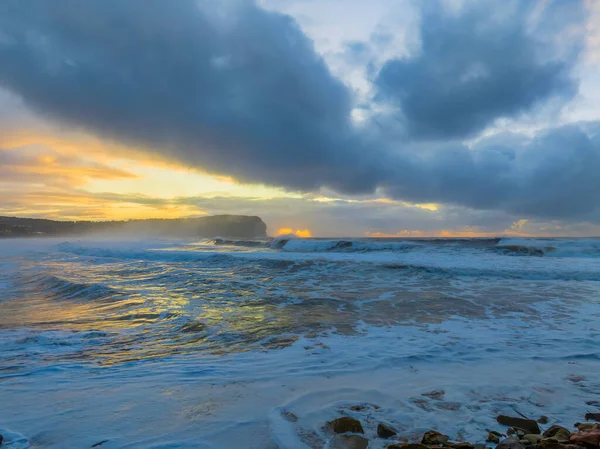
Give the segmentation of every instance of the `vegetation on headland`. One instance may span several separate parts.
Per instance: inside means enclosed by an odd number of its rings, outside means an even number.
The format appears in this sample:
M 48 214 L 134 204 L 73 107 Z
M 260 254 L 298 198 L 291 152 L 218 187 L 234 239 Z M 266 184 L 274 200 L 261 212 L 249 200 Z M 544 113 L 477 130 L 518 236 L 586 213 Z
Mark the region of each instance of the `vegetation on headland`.
M 121 221 L 57 221 L 45 219 L 9 217 L 0 217 L 0 237 L 46 237 L 75 235 L 80 236 L 93 234 L 116 235 L 154 236 L 177 237 L 214 237 L 221 236 L 237 238 L 259 238 L 266 237 L 266 225 L 260 217 L 254 216 L 232 215 L 216 215 L 196 218 L 166 219 L 148 219 Z

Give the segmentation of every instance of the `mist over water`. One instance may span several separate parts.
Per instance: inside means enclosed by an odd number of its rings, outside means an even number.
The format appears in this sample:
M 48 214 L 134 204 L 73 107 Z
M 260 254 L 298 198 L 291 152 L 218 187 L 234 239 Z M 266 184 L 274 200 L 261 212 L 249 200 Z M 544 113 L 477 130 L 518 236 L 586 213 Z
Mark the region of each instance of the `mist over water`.
M 382 407 L 362 410 L 367 434 L 382 420 L 407 433 L 438 425 L 453 437 L 483 442 L 498 412 L 521 412 L 533 417 L 543 415 L 566 422 L 580 420 L 586 401 L 599 399 L 600 346 L 600 239 L 358 239 L 172 240 L 29 239 L 0 241 L 0 399 L 11 407 L 0 407 L 0 433 L 19 435 L 13 447 L 88 447 L 106 439 L 105 448 L 214 447 L 284 448 L 323 447 L 328 437 L 321 426 L 339 414 L 339 406 L 370 402 Z M 447 395 L 438 401 L 421 394 L 441 387 Z M 376 447 L 384 447 L 384 440 L 373 440 Z

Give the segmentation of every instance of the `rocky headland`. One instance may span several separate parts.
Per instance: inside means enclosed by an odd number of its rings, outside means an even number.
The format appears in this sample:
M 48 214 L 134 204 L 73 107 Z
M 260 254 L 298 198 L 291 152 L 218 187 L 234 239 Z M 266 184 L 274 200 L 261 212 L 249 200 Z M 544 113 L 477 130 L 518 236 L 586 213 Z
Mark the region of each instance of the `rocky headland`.
M 176 237 L 199 237 L 210 238 L 218 236 L 245 239 L 263 238 L 267 236 L 266 231 L 266 225 L 260 217 L 254 216 L 232 215 L 217 215 L 195 218 L 167 219 L 151 219 L 120 221 L 57 221 L 44 219 L 9 217 L 0 217 L 0 238 L 19 237 L 45 237 L 99 235 L 114 236 L 153 236 Z

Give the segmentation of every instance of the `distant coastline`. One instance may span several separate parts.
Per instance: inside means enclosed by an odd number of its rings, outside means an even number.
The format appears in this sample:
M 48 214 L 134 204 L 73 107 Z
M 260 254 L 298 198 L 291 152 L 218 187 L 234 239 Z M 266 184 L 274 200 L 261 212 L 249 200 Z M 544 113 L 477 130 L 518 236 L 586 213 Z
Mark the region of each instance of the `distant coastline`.
M 80 236 L 93 234 L 118 235 L 133 235 L 179 237 L 204 237 L 209 238 L 218 236 L 240 238 L 267 238 L 266 225 L 260 217 L 239 215 L 216 215 L 196 218 L 166 219 L 147 219 L 120 221 L 59 221 L 44 219 L 0 216 L 0 238 L 39 237 L 50 237 L 74 235 Z

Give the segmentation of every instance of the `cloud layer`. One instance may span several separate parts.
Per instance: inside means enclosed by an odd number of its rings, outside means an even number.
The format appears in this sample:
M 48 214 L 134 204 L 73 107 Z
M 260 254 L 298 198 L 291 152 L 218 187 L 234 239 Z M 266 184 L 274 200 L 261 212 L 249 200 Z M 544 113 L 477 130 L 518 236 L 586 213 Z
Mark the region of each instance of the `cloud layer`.
M 528 1 L 469 3 L 457 10 L 423 8 L 419 50 L 407 58 L 388 60 L 373 76 L 375 98 L 369 118 L 359 126 L 350 119 L 356 102 L 350 89 L 336 78 L 292 17 L 263 9 L 251 1 L 85 0 L 5 0 L 0 3 L 0 85 L 21 97 L 30 108 L 54 121 L 85 130 L 103 138 L 140 146 L 165 158 L 249 182 L 257 182 L 311 192 L 325 187 L 344 194 L 367 194 L 379 189 L 390 197 L 415 202 L 442 202 L 479 209 L 496 209 L 512 214 L 552 218 L 596 218 L 597 206 L 591 198 L 600 193 L 600 141 L 592 125 L 573 125 L 545 130 L 533 136 L 506 135 L 482 138 L 471 146 L 459 140 L 479 135 L 498 118 L 515 117 L 547 102 L 572 98 L 578 87 L 571 74 L 581 42 L 582 2 L 556 0 L 543 9 Z

